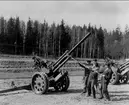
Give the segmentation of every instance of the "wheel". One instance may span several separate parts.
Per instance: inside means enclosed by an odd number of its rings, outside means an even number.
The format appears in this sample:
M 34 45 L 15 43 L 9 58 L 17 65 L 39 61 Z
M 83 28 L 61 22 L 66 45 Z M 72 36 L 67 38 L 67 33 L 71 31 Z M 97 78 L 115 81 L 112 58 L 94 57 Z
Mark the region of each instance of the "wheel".
M 31 87 L 33 91 L 37 94 L 45 94 L 47 91 L 49 87 L 49 81 L 46 74 L 44 73 L 38 72 L 34 74 L 32 78 Z
M 110 81 L 111 84 L 114 85 L 118 83 L 119 81 L 119 74 L 117 72 L 113 72 L 112 77 Z
M 67 91 L 67 89 L 68 89 L 70 84 L 70 80 L 68 76 L 68 75 L 64 77 L 66 78 L 63 78 L 63 84 L 62 88 L 63 86 L 62 91 Z
M 121 83 L 127 83 L 128 81 L 128 73 L 124 74 L 126 75 L 121 76 L 120 80 L 119 78 L 119 83 L 123 84 Z
M 54 89 L 57 91 L 67 91 L 68 88 L 70 83 L 70 79 L 69 79 L 68 75 L 66 76 L 59 81 L 55 84 Z

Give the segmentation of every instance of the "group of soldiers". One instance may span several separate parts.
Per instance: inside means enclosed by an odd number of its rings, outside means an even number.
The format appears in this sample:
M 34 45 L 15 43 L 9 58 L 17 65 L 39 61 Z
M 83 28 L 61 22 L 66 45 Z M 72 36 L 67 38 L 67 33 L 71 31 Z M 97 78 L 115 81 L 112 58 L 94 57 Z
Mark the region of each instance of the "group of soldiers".
M 100 96 L 99 99 L 103 99 L 105 97 L 109 102 L 110 100 L 110 98 L 108 90 L 108 86 L 113 72 L 111 68 L 112 63 L 108 61 L 105 64 L 105 66 L 107 66 L 105 70 L 101 70 L 100 67 L 100 66 L 97 61 L 97 59 L 94 59 L 93 64 L 91 68 L 89 68 L 83 64 L 82 65 L 79 61 L 78 64 L 85 69 L 83 80 L 84 80 L 84 88 L 82 93 L 87 93 L 88 98 L 90 95 L 91 97 L 91 93 L 93 94 L 93 98 L 96 98 L 96 92 L 98 88 Z
M 91 68 L 90 68 L 76 60 L 79 65 L 85 69 L 84 74 L 83 81 L 84 79 L 84 88 L 82 93 L 87 93 L 88 98 L 90 95 L 91 97 L 91 93 L 93 94 L 93 98 L 96 98 L 96 92 L 98 88 L 100 96 L 99 99 L 103 99 L 104 97 L 108 100 L 110 101 L 110 98 L 108 90 L 108 86 L 113 72 L 111 68 L 112 62 L 111 64 L 110 60 L 107 59 L 106 63 L 104 64 L 107 66 L 105 70 L 104 71 L 100 69 L 100 65 L 98 64 L 97 59 L 94 59 L 93 62 L 93 64 Z M 48 68 L 47 63 L 49 62 L 45 61 L 39 57 L 35 56 L 37 57 L 33 57 L 35 64 L 35 68 L 36 66 L 40 68 L 42 67 L 42 66 L 46 68 Z M 52 70 L 49 67 L 50 71 Z M 75 60 L 75 59 L 71 57 L 71 58 Z

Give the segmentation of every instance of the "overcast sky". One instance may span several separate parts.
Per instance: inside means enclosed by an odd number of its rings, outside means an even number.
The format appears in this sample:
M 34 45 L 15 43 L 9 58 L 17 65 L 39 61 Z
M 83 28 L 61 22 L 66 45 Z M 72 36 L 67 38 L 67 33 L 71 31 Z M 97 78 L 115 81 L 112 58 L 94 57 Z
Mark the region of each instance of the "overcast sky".
M 83 26 L 85 24 L 91 23 L 91 25 L 95 25 L 98 27 L 99 27 L 101 23 L 101 26 L 108 29 L 109 30 L 115 29 L 118 24 L 120 24 L 122 30 L 126 29 L 125 28 L 125 25 L 128 24 L 129 26 L 129 2 L 127 1 L 102 1 L 78 1 L 16 1 L 0 1 L 0 16 L 4 16 L 7 19 L 12 16 L 13 17 L 19 16 L 21 20 L 27 21 L 29 17 L 34 20 L 38 20 L 43 23 L 44 19 L 49 23 L 49 25 L 54 21 L 55 23 L 59 23 L 62 19 L 64 19 L 66 24 L 71 25 L 71 26 L 75 24 L 75 25 L 79 25 Z

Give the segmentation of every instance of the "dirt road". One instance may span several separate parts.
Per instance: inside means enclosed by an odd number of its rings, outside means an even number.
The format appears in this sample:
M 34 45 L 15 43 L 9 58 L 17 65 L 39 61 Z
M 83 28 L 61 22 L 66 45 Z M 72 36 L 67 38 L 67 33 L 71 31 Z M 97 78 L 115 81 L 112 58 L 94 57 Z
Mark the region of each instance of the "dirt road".
M 128 105 L 129 103 L 129 84 L 119 85 L 111 85 L 109 86 L 109 90 L 111 98 L 111 101 L 105 101 L 103 98 L 102 100 L 96 99 L 91 98 L 93 97 L 88 97 L 85 95 L 81 95 L 82 90 L 83 86 L 82 81 L 82 77 L 78 76 L 71 76 L 70 79 L 71 83 L 70 84 L 70 88 L 69 86 L 68 92 L 58 92 L 58 93 L 53 91 L 53 89 L 50 89 L 48 93 L 45 95 L 37 95 L 33 93 L 34 92 L 28 90 L 24 90 L 12 91 L 4 93 L 0 93 L 0 105 L 105 105 L 103 104 L 112 105 Z M 98 95 L 97 93 L 97 97 L 99 97 Z

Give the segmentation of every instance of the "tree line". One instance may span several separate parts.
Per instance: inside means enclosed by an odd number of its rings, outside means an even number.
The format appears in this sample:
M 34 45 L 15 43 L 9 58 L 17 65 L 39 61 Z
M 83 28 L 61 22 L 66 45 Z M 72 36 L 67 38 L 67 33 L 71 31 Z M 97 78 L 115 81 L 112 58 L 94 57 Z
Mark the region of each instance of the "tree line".
M 114 30 L 110 31 L 106 31 L 108 30 L 102 28 L 101 25 L 98 29 L 96 26 L 93 26 L 89 23 L 88 25 L 80 26 L 75 25 L 71 26 L 67 25 L 63 19 L 61 21 L 59 24 L 54 23 L 54 22 L 50 25 L 44 20 L 43 24 L 37 20 L 32 20 L 30 17 L 27 22 L 24 21 L 19 19 L 19 17 L 13 18 L 11 16 L 8 20 L 3 17 L 0 17 L 0 53 L 6 54 L 29 55 L 35 53 L 40 56 L 45 57 L 53 57 L 55 58 L 60 56 L 67 50 L 69 50 L 76 44 L 85 36 L 87 32 L 92 32 L 92 35 L 83 43 L 72 53 L 74 57 L 89 58 L 103 58 L 106 56 L 117 59 L 124 57 L 127 58 L 129 55 L 129 49 L 128 45 L 129 41 L 129 30 L 128 25 L 126 25 L 125 30 L 125 32 L 121 32 L 121 30 L 119 26 Z

